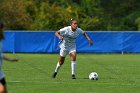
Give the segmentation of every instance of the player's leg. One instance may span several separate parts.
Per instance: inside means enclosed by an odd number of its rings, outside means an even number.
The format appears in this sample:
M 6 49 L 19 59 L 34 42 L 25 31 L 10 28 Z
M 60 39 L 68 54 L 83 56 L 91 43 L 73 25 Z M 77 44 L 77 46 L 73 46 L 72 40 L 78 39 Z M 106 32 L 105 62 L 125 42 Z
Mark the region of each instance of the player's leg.
M 0 80 L 0 93 L 7 93 L 6 82 L 4 78 Z
M 66 56 L 68 52 L 65 50 L 61 49 L 60 52 L 60 57 L 58 62 L 56 66 L 55 72 L 54 72 L 52 77 L 55 78 L 60 68 L 64 62 L 65 60 L 65 56 Z
M 75 50 L 70 53 L 71 63 L 71 67 L 72 75 L 72 79 L 76 79 L 75 75 L 76 73 L 76 51 Z
M 52 77 L 55 78 L 62 64 L 64 63 L 65 57 L 60 56 L 59 60 L 56 66 L 55 72 L 54 72 Z

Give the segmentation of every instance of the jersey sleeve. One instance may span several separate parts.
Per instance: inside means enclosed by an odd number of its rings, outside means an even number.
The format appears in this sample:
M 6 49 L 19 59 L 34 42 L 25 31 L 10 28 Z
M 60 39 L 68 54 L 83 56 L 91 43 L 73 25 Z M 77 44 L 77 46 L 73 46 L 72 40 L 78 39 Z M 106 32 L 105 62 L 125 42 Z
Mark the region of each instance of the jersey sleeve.
M 84 34 L 86 32 L 84 31 L 83 31 L 80 27 L 79 30 L 80 34 Z
M 62 37 L 65 33 L 67 28 L 65 27 L 61 29 L 57 32 L 60 32 L 60 34 Z

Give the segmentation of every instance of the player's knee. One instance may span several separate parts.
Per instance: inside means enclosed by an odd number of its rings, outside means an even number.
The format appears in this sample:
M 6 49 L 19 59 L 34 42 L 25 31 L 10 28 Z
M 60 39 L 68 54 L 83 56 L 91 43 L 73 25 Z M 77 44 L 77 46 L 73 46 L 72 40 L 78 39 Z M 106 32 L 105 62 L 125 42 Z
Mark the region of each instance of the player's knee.
M 72 61 L 76 61 L 76 55 L 71 55 L 70 57 Z

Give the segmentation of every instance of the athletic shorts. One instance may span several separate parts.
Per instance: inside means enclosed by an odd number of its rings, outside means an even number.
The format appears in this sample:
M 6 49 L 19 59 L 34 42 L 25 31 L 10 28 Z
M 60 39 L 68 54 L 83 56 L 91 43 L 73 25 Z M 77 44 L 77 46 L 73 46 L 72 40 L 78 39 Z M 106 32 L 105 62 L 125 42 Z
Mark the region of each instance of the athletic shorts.
M 72 53 L 72 52 L 76 52 L 75 46 L 74 48 L 65 49 L 61 48 L 60 51 L 60 56 L 65 57 L 67 56 L 65 55 Z
M 1 84 L 4 85 L 6 84 L 6 82 L 5 78 L 2 78 L 0 81 Z

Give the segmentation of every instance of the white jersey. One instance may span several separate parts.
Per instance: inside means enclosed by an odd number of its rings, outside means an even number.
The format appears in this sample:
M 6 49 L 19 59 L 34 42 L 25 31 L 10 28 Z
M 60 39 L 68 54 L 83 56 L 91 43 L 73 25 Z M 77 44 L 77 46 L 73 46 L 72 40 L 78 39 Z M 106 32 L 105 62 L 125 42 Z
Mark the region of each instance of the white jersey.
M 68 49 L 74 47 L 76 48 L 76 39 L 80 34 L 84 34 L 84 31 L 81 29 L 77 27 L 76 31 L 72 31 L 71 26 L 66 26 L 68 27 L 65 27 L 59 30 L 60 34 L 63 38 L 63 40 L 61 44 L 60 43 L 60 48 L 64 49 Z
M 3 58 L 2 47 L 2 42 L 0 40 L 0 81 L 3 77 L 4 79 L 4 73 L 2 71 L 2 62 Z

